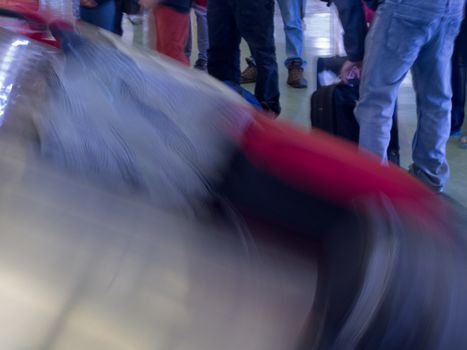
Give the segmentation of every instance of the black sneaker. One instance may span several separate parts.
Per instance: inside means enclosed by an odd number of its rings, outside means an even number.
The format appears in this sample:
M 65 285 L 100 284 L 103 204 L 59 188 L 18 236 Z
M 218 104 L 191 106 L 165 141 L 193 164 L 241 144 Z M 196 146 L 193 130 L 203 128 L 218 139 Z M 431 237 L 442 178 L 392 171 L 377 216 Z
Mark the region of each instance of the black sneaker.
M 395 165 L 400 166 L 400 155 L 398 150 L 389 150 L 388 153 L 388 160 L 394 164 Z
M 194 68 L 202 71 L 207 72 L 207 61 L 202 59 L 198 59 L 195 64 L 194 67 Z

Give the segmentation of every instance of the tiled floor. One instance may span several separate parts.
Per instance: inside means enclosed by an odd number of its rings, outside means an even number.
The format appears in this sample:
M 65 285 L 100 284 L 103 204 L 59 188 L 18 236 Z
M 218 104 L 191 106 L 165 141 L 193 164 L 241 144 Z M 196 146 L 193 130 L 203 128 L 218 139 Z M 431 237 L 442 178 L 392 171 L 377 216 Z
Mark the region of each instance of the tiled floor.
M 305 75 L 309 83 L 308 89 L 293 89 L 286 85 L 287 71 L 282 63 L 285 59 L 285 38 L 282 20 L 278 9 L 275 15 L 277 54 L 279 64 L 282 113 L 280 117 L 291 121 L 304 128 L 310 128 L 309 115 L 309 105 L 310 97 L 316 86 L 316 59 L 320 56 L 328 56 L 342 53 L 342 42 L 338 40 L 340 29 L 334 11 L 318 0 L 308 0 L 305 22 L 305 38 L 304 57 L 308 63 L 305 71 Z M 411 162 L 411 142 L 416 124 L 415 99 L 409 75 L 404 82 L 400 91 L 399 102 L 399 122 L 402 166 L 406 168 Z M 448 146 L 448 157 L 451 168 L 451 178 L 445 192 L 467 206 L 467 156 L 467 151 L 459 148 L 456 139 L 450 139 Z M 242 55 L 246 57 L 249 53 L 246 45 L 242 42 Z M 131 40 L 128 36 L 131 30 L 127 23 L 127 39 Z M 247 85 L 247 89 L 254 89 L 254 85 Z M 196 45 L 196 38 L 193 39 L 194 45 Z M 242 65 L 246 66 L 243 58 Z

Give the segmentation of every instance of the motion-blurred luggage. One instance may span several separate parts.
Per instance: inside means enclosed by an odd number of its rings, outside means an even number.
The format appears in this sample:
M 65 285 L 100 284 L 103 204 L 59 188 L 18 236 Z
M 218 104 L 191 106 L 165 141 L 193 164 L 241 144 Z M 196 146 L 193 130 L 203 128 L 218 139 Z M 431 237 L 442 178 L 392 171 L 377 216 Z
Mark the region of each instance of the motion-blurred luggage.
M 240 98 L 210 77 L 125 45 L 118 37 L 78 23 L 75 31 L 72 26 L 52 28 L 62 40 L 60 49 L 47 49 L 23 36 L 0 30 L 0 57 L 3 61 L 5 106 L 5 123 L 0 129 L 1 210 L 0 323 L 14 326 L 0 328 L 0 337 L 4 349 L 115 349 L 188 348 L 192 350 L 311 350 L 393 350 L 436 350 L 467 349 L 467 267 L 465 222 L 444 200 L 406 172 L 395 167 L 385 167 L 326 135 L 300 130 L 286 122 L 269 120 L 263 113 L 246 107 Z M 23 117 L 30 133 L 8 133 L 4 132 Z M 20 73 L 31 80 L 18 79 Z

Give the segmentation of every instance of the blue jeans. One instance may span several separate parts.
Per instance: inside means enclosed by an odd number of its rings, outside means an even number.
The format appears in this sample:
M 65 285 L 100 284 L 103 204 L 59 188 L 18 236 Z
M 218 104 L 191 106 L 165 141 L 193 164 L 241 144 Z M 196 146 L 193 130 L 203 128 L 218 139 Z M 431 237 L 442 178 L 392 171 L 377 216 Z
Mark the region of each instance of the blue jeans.
M 83 21 L 117 34 L 121 35 L 121 23 L 122 14 L 117 9 L 117 5 L 115 0 L 109 0 L 99 4 L 95 8 L 80 7 L 80 19 Z
M 229 81 L 239 84 L 240 78 L 240 42 L 242 37 L 245 39 L 256 62 L 257 70 L 257 77 L 255 89 L 255 95 L 264 108 L 278 114 L 280 113 L 278 74 L 274 37 L 274 0 L 208 0 L 208 26 L 210 46 L 208 50 L 208 73 L 221 81 Z
M 374 153 L 385 162 L 392 123 L 392 118 L 399 87 L 411 67 L 416 97 L 418 122 L 412 145 L 413 164 L 411 168 L 411 172 L 436 191 L 442 191 L 449 177 L 449 169 L 446 159 L 446 144 L 450 134 L 451 100 L 451 59 L 455 39 L 459 30 L 463 15 L 465 0 L 387 0 L 379 7 L 365 44 L 365 53 L 360 91 L 360 99 L 354 112 L 360 125 L 360 146 Z
M 277 0 L 283 21 L 286 40 L 286 55 L 285 66 L 287 67 L 291 62 L 296 60 L 304 64 L 305 62 L 302 58 L 303 45 L 304 41 L 304 36 L 302 22 L 302 15 L 304 3 L 304 0 Z
M 73 14 L 75 17 L 79 19 L 80 15 L 80 11 L 79 0 L 72 0 L 72 4 Z
M 207 18 L 207 9 L 199 6 L 194 5 L 194 11 L 196 16 L 197 28 L 197 33 L 198 55 L 198 60 L 207 61 L 208 59 L 207 55 L 207 51 L 209 47 L 208 25 Z M 190 58 L 192 53 L 192 35 L 191 24 L 190 29 L 189 36 L 185 50 L 186 56 Z

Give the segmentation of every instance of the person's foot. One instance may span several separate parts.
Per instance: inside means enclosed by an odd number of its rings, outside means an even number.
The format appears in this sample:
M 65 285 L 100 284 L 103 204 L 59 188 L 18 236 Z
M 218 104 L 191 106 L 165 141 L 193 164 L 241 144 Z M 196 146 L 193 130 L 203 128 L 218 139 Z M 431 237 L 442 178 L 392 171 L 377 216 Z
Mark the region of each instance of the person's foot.
M 461 136 L 459 140 L 459 146 L 462 148 L 467 149 L 467 135 L 463 135 L 465 136 Z
M 80 6 L 83 7 L 89 8 L 93 8 L 97 7 L 97 2 L 94 0 L 80 0 Z
M 415 177 L 436 193 L 440 193 L 444 191 L 444 185 L 440 184 L 437 180 L 430 176 L 414 163 L 409 166 L 408 170 L 409 174 L 413 175 Z
M 462 133 L 461 134 L 461 130 L 451 130 L 450 135 L 452 137 L 460 137 Z
M 304 71 L 302 65 L 302 63 L 298 60 L 293 60 L 288 66 L 288 75 L 287 84 L 292 87 L 295 88 L 307 88 L 307 81 L 304 77 Z
M 388 152 L 388 159 L 391 163 L 395 165 L 400 166 L 400 155 L 398 150 L 392 150 Z
M 248 64 L 247 68 L 241 73 L 240 82 L 240 84 L 256 83 L 257 73 L 257 69 L 255 64 L 251 60 L 247 58 L 246 60 Z
M 264 101 L 260 103 L 263 109 L 266 113 L 266 115 L 272 119 L 277 119 L 280 114 L 281 110 L 281 107 L 279 103 L 268 103 Z
M 207 61 L 202 59 L 198 59 L 195 64 L 194 67 L 194 68 L 202 71 L 207 72 Z

